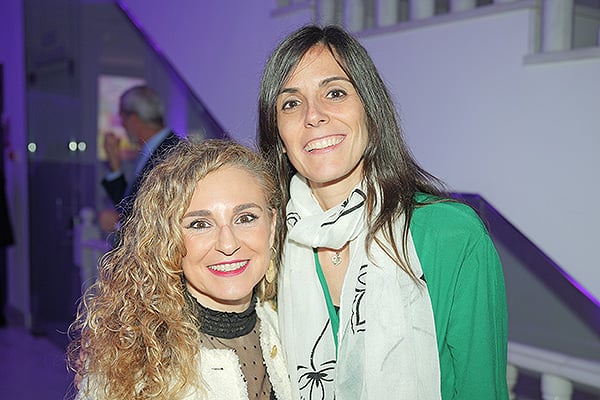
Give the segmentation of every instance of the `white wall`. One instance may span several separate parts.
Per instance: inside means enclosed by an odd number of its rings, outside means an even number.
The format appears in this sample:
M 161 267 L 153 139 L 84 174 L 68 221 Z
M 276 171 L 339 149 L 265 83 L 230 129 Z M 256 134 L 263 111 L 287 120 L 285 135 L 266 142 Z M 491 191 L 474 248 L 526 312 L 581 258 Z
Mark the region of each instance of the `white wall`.
M 530 46 L 532 11 L 526 7 L 503 13 L 419 27 L 360 39 L 369 50 L 396 99 L 409 143 L 423 166 L 446 181 L 453 190 L 481 194 L 511 222 L 596 297 L 600 299 L 600 268 L 595 248 L 599 242 L 600 212 L 593 201 L 600 197 L 600 187 L 597 175 L 600 170 L 600 57 L 551 63 L 525 64 Z M 303 10 L 283 16 L 271 16 L 276 2 L 242 2 L 227 0 L 207 4 L 190 0 L 177 2 L 176 6 L 157 0 L 124 0 L 127 6 L 230 135 L 245 144 L 254 142 L 256 123 L 256 102 L 262 66 L 271 49 L 285 34 L 311 19 L 311 10 Z
M 7 253 L 8 275 L 7 279 L 9 312 L 16 312 L 15 317 L 22 318 L 26 324 L 30 324 L 29 297 L 29 266 L 27 176 L 27 167 L 25 109 L 25 65 L 23 35 L 23 17 L 22 0 L 3 0 L 0 4 L 0 63 L 4 64 L 4 118 L 9 127 L 8 135 L 4 139 L 0 151 L 5 151 L 6 190 L 9 204 L 9 211 L 15 237 L 15 245 L 9 247 Z
M 425 167 L 445 180 L 457 191 L 480 193 L 530 239 L 593 294 L 600 299 L 600 269 L 596 250 L 600 237 L 600 212 L 592 201 L 600 196 L 600 65 L 600 52 L 598 58 L 526 65 L 524 61 L 529 44 L 530 16 L 527 9 L 448 24 L 436 25 L 399 33 L 369 38 L 363 40 L 396 96 L 411 147 Z

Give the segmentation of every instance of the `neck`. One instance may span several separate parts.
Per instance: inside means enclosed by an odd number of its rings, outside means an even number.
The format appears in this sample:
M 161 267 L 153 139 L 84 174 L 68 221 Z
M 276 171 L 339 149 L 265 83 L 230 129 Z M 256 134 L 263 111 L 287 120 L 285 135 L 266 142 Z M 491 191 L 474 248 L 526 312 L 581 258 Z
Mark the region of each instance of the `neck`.
M 256 324 L 257 317 L 255 308 L 256 304 L 256 297 L 253 297 L 245 309 L 238 312 L 221 311 L 210 308 L 203 305 L 186 290 L 185 293 L 186 301 L 191 308 L 198 322 L 200 331 L 210 335 L 222 338 L 234 338 L 246 335 L 253 329 Z
M 308 183 L 314 196 L 323 210 L 327 210 L 338 205 L 346 199 L 354 188 L 359 184 L 362 179 L 362 160 L 350 173 L 336 180 L 323 183 L 308 180 Z
M 139 134 L 139 139 L 142 144 L 143 144 L 147 143 L 150 139 L 159 133 L 165 127 L 156 128 L 158 127 L 147 127 L 143 129 L 142 129 Z
M 349 188 L 336 186 L 328 186 L 316 185 L 311 182 L 310 185 L 311 190 L 314 196 L 323 210 L 327 210 L 339 204 L 346 199 L 353 187 Z
M 360 181 L 361 179 L 360 175 L 349 175 L 339 180 L 331 182 L 323 183 L 308 181 L 308 184 L 313 195 L 317 200 L 323 210 L 327 210 L 338 205 L 343 201 L 346 200 L 352 191 Z

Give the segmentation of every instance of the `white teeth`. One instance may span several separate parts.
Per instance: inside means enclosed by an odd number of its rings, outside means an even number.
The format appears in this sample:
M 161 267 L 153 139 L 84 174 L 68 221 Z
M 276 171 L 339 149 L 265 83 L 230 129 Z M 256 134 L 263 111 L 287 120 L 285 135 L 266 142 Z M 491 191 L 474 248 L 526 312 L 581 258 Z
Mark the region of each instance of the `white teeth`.
M 244 266 L 247 262 L 248 261 L 238 261 L 240 262 L 212 265 L 208 266 L 209 269 L 222 272 L 227 272 L 231 271 L 236 270 Z
M 343 140 L 343 137 L 337 136 L 332 136 L 334 137 L 329 137 L 321 140 L 313 141 L 309 143 L 305 146 L 304 150 L 309 152 L 316 149 L 323 149 L 328 147 L 333 146 L 339 143 Z

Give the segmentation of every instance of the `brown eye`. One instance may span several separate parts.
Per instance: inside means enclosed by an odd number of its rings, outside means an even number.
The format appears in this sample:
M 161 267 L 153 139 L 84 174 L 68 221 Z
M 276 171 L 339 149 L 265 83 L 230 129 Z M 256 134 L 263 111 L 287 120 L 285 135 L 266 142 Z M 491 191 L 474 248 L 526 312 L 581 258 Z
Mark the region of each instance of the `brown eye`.
M 334 99 L 341 98 L 347 95 L 346 91 L 339 89 L 334 89 L 327 93 L 327 98 Z
M 254 215 L 256 214 L 249 213 L 248 214 L 244 214 L 239 217 L 236 221 L 238 223 L 243 224 L 247 224 L 252 222 L 258 219 L 258 216 Z
M 297 100 L 291 100 L 287 101 L 282 104 L 282 110 L 289 110 L 294 108 L 298 106 L 299 105 L 299 101 Z
M 194 229 L 207 229 L 211 227 L 211 225 L 208 221 L 204 220 L 194 220 L 188 224 L 187 227 L 187 228 Z

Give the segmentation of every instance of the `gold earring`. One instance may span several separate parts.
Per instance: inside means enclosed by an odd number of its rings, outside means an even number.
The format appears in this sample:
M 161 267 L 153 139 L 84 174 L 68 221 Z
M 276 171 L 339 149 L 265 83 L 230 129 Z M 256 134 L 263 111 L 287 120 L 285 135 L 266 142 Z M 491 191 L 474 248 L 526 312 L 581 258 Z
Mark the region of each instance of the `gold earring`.
M 265 276 L 266 281 L 270 284 L 274 281 L 276 273 L 276 269 L 275 266 L 274 261 L 272 258 L 269 263 L 269 265 L 266 271 Z

